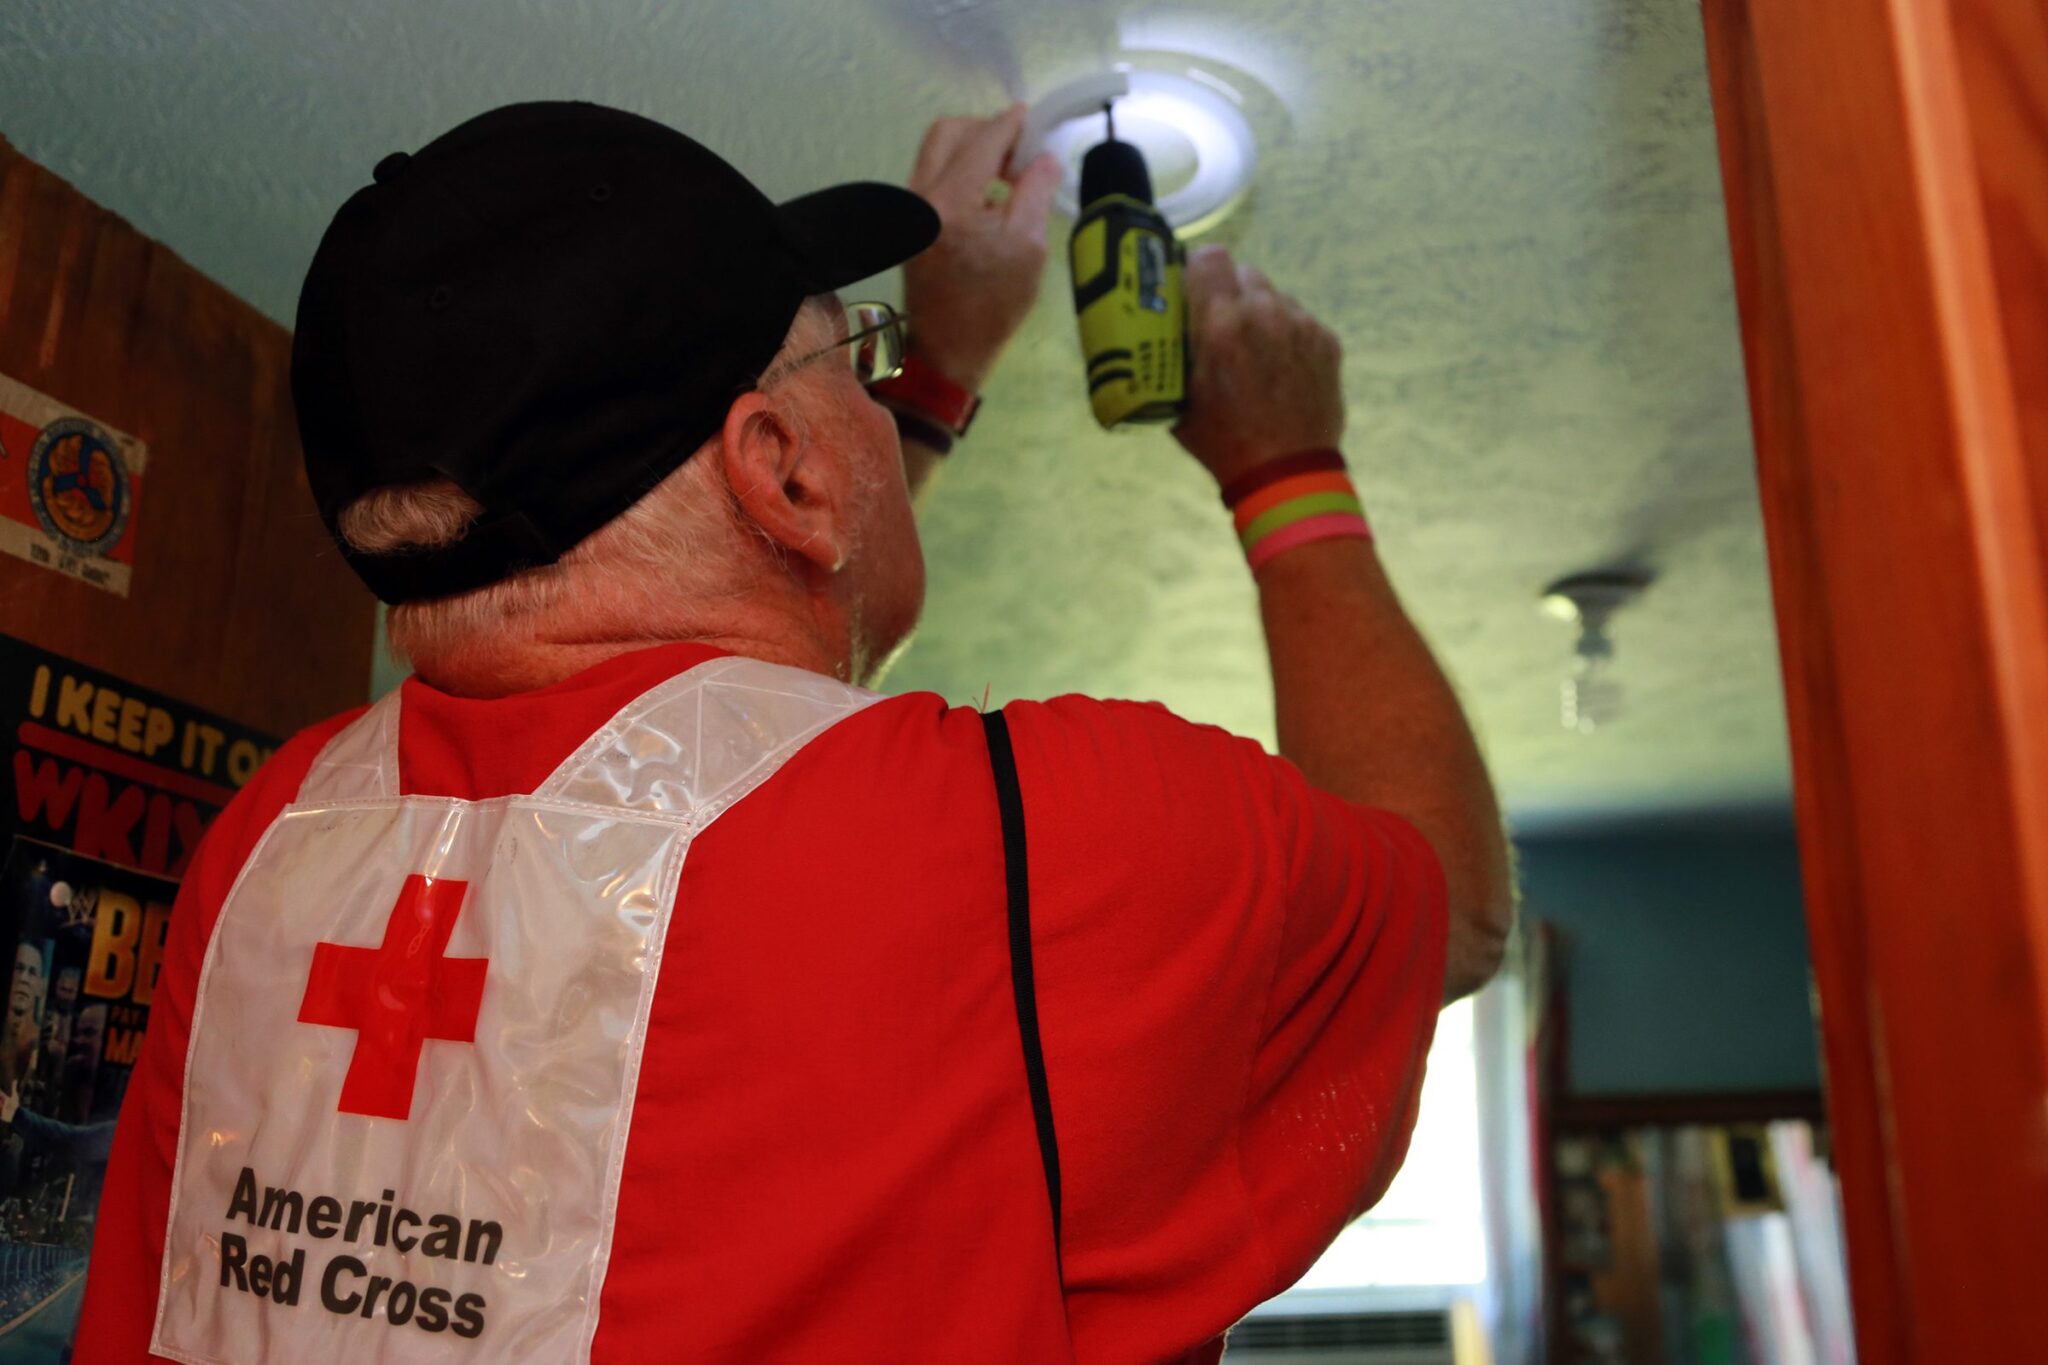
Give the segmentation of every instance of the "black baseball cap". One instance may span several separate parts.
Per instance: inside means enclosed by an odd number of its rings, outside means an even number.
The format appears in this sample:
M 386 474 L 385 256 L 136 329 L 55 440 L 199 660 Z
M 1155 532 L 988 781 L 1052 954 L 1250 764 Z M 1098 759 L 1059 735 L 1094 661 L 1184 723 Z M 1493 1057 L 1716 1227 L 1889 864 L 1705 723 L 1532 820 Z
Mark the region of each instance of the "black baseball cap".
M 412 154 L 392 153 L 337 213 L 318 246 L 299 298 L 290 375 L 309 480 L 321 516 L 352 568 L 390 604 L 458 593 L 555 560 L 659 483 L 720 428 L 731 401 L 754 384 L 780 347 L 803 301 L 904 262 L 936 240 L 940 220 L 923 198 L 893 185 L 853 182 L 776 205 L 726 162 L 686 135 L 639 115 L 578 101 L 503 106 L 464 122 Z M 371 490 L 438 477 L 450 479 L 484 507 L 463 538 L 444 547 L 389 554 L 359 553 L 338 536 L 341 509 Z

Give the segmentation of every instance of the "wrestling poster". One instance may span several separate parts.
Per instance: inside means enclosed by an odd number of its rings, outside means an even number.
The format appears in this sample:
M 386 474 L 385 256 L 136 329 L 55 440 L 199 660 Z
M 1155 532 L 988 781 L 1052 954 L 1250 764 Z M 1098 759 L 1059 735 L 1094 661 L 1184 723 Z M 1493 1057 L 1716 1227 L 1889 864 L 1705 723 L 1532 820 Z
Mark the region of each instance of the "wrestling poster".
M 0 1361 L 59 1362 L 68 1355 L 99 1190 L 122 1097 L 145 1027 L 175 889 L 174 884 L 16 836 L 0 873 L 0 910 L 6 917 L 11 974 L 0 1029 Z
M 275 742 L 255 731 L 0 635 L 0 711 L 9 750 L 0 799 L 0 958 L 9 972 L 0 1032 L 0 1365 L 59 1365 L 68 1359 L 112 1129 L 147 1024 L 176 890 L 204 828 L 271 753 Z

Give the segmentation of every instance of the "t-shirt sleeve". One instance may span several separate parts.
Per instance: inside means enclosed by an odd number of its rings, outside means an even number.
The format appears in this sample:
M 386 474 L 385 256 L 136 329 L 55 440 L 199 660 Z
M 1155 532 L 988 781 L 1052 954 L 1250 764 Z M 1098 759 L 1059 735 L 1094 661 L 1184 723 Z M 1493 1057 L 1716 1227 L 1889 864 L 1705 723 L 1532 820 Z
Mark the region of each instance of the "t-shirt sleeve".
M 1026 816 L 1042 1030 L 1067 1189 L 1066 1273 L 1076 1333 L 1154 1359 L 1190 1345 L 1189 1330 L 1221 1333 L 1245 1310 L 1295 1281 L 1342 1227 L 1380 1197 L 1404 1157 L 1443 987 L 1446 911 L 1442 869 L 1427 842 L 1404 819 L 1323 793 L 1255 742 L 1182 720 L 1159 705 L 1069 697 L 1008 707 Z
M 216 920 L 241 868 L 277 813 L 292 800 L 310 767 L 328 740 L 361 712 L 359 708 L 299 734 L 276 753 L 208 828 L 179 888 L 168 931 L 165 954 L 144 1038 L 116 1126 L 99 1204 L 73 1362 L 77 1365 L 126 1365 L 157 1358 L 147 1352 L 157 1306 L 166 1225 L 181 1122 L 184 1072 L 199 975 Z

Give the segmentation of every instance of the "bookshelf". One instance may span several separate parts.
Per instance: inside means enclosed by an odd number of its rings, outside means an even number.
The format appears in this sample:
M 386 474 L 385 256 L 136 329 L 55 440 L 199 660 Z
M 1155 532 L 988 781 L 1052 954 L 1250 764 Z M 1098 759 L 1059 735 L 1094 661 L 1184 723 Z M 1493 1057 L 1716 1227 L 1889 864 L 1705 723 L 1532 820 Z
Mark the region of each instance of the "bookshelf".
M 1825 1124 L 1825 1101 L 1819 1090 L 1753 1091 L 1749 1092 L 1684 1092 L 1613 1095 L 1559 1095 L 1549 1107 L 1552 1124 L 1562 1130 L 1608 1131 L 1651 1126 L 1762 1124 L 1783 1120 L 1803 1121 L 1818 1127 Z
M 1569 1089 L 1566 952 L 1553 926 L 1539 926 L 1532 944 L 1530 1007 L 1536 1172 L 1544 1255 L 1544 1319 L 1551 1365 L 1853 1365 L 1836 1179 L 1830 1165 L 1824 1099 L 1817 1089 L 1577 1095 Z

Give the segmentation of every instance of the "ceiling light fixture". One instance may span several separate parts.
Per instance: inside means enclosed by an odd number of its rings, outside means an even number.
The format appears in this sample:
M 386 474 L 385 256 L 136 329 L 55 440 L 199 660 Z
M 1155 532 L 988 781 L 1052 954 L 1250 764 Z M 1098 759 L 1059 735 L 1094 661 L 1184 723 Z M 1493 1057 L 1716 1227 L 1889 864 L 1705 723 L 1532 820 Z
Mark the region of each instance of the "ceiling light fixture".
M 1621 684 L 1612 676 L 1614 647 L 1608 629 L 1613 614 L 1639 597 L 1652 580 L 1649 574 L 1635 571 L 1611 570 L 1570 575 L 1544 588 L 1540 608 L 1552 618 L 1578 627 L 1572 672 L 1563 682 L 1561 720 L 1565 727 L 1585 734 L 1610 725 L 1621 715 L 1624 700 Z
M 1013 164 L 1022 165 L 1044 150 L 1056 155 L 1066 172 L 1055 198 L 1056 206 L 1070 218 L 1078 211 L 1079 165 L 1085 153 L 1103 139 L 1102 106 L 1114 101 L 1118 137 L 1139 147 L 1151 172 L 1159 209 L 1182 238 L 1197 235 L 1220 223 L 1246 197 L 1257 160 L 1257 148 L 1236 91 L 1224 80 L 1191 67 L 1185 73 L 1122 67 L 1072 80 L 1047 93 L 1031 106 Z

